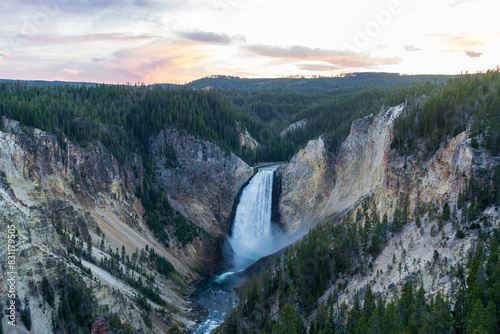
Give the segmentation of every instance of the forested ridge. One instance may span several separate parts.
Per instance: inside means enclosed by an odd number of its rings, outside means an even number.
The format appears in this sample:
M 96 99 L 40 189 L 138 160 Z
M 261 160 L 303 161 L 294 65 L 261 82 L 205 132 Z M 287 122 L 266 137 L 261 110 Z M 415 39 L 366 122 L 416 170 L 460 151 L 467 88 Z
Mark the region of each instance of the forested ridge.
M 300 78 L 268 79 L 239 79 L 226 77 L 203 79 L 184 86 L 166 85 L 102 85 L 79 83 L 65 84 L 61 83 L 4 81 L 0 83 L 0 114 L 19 121 L 23 125 L 35 127 L 57 134 L 61 144 L 64 145 L 64 137 L 83 145 L 92 140 L 100 141 L 123 164 L 130 152 L 147 153 L 150 138 L 163 129 L 173 127 L 216 143 L 224 150 L 233 152 L 251 164 L 270 161 L 286 161 L 310 140 L 324 134 L 332 150 L 336 149 L 347 135 L 353 120 L 378 111 L 382 105 L 390 106 L 404 102 L 407 96 L 428 94 L 448 77 L 442 76 L 405 76 L 383 73 L 362 73 L 341 78 L 326 78 L 306 79 Z M 246 130 L 259 144 L 255 150 L 240 146 L 239 133 Z M 305 127 L 289 133 L 283 138 L 278 134 L 289 125 L 304 119 L 308 120 Z M 210 91 L 199 89 L 207 79 L 209 83 L 220 82 L 236 82 L 232 85 L 218 84 Z
M 338 149 L 349 132 L 351 123 L 356 119 L 379 111 L 383 105 L 395 105 L 404 102 L 408 97 L 429 94 L 439 85 L 437 78 L 442 81 L 441 77 L 415 77 L 376 73 L 355 75 L 344 78 L 290 79 L 263 80 L 271 87 L 258 89 L 243 85 L 237 85 L 231 89 L 207 90 L 182 87 L 133 85 L 88 85 L 81 83 L 69 84 L 4 81 L 0 83 L 0 115 L 19 121 L 21 125 L 37 128 L 56 134 L 60 146 L 65 149 L 67 139 L 76 144 L 85 146 L 92 142 L 100 142 L 123 165 L 127 164 L 133 154 L 142 155 L 147 177 L 151 177 L 149 150 L 152 139 L 162 130 L 174 128 L 180 131 L 215 143 L 225 151 L 234 153 L 250 164 L 272 161 L 287 161 L 310 140 L 324 135 L 332 152 Z M 169 206 L 164 193 L 146 180 L 143 194 L 138 191 L 146 210 L 145 219 L 157 237 L 164 245 L 168 245 L 172 235 L 184 246 L 199 234 L 194 225 Z M 247 131 L 259 144 L 254 148 L 240 145 L 240 136 Z M 291 124 L 306 119 L 305 127 L 290 131 L 282 137 L 279 133 Z M 178 168 L 175 152 L 167 150 L 169 164 L 168 168 Z M 436 83 L 421 82 L 425 79 L 436 79 Z M 237 80 L 241 82 L 256 83 L 256 81 Z
M 62 146 L 65 135 L 71 140 L 84 145 L 89 141 L 101 141 L 122 163 L 130 152 L 147 152 L 150 138 L 164 128 L 173 127 L 214 142 L 227 151 L 240 152 L 236 122 L 240 122 L 244 127 L 247 123 L 252 123 L 252 119 L 234 110 L 230 102 L 219 93 L 188 89 L 168 90 L 159 88 L 153 89 L 143 86 L 127 86 L 105 85 L 85 87 L 62 86 L 50 87 L 28 86 L 25 82 L 0 83 L 0 114 L 19 121 L 24 125 L 38 128 L 58 135 Z M 259 131 L 259 126 L 247 126 Z
M 276 147 L 275 160 L 286 160 L 296 153 L 298 149 L 305 146 L 309 140 L 315 139 L 320 135 L 324 136 L 331 151 L 335 153 L 349 133 L 351 123 L 357 119 L 378 112 L 384 106 L 393 106 L 403 103 L 409 98 L 431 94 L 450 77 L 444 76 L 402 76 L 394 74 L 380 73 L 363 73 L 341 78 L 293 79 L 274 79 L 277 81 L 262 82 L 258 85 L 269 88 L 263 89 L 257 89 L 249 83 L 234 87 L 219 89 L 221 93 L 228 97 L 238 109 L 252 116 L 267 126 L 266 131 L 270 131 L 266 138 L 272 138 L 293 123 L 304 120 L 306 125 L 283 135 L 284 142 L 273 141 L 268 146 Z M 222 82 L 246 80 L 222 78 Z M 256 152 L 257 156 L 248 158 L 259 160 L 259 152 Z
M 395 138 L 392 143 L 392 148 L 396 148 L 402 154 L 413 154 L 420 150 L 421 157 L 427 157 L 435 153 L 441 144 L 451 137 L 456 135 L 470 127 L 473 145 L 476 149 L 480 143 L 497 155 L 500 153 L 500 123 L 499 119 L 500 107 L 500 73 L 498 68 L 483 74 L 463 75 L 449 80 L 446 84 L 439 87 L 430 95 L 424 96 L 419 103 L 410 104 L 405 114 L 397 118 L 394 127 Z

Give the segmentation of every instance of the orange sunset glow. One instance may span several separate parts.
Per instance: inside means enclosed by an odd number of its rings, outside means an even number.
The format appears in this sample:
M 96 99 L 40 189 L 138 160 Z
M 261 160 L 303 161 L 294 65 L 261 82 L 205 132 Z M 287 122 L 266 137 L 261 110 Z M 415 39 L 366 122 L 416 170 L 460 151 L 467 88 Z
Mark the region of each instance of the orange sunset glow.
M 371 71 L 409 73 L 438 73 L 449 74 L 482 71 L 496 67 L 500 61 L 500 29 L 497 23 L 498 2 L 491 0 L 447 0 L 437 3 L 433 1 L 386 0 L 342 2 L 338 1 L 265 1 L 261 0 L 165 1 L 139 0 L 118 2 L 109 0 L 74 1 L 70 0 L 5 0 L 0 5 L 0 77 L 7 79 L 33 79 L 114 83 L 138 82 L 153 83 L 157 82 L 184 83 L 207 75 L 223 74 L 244 77 L 281 77 L 291 75 L 336 75 L 348 72 Z

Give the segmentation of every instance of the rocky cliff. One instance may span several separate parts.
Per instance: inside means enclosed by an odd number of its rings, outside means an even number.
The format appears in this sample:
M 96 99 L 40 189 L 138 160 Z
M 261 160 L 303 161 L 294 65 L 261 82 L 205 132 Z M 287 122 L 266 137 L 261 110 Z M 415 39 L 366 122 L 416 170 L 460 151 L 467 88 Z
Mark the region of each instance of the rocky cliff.
M 281 179 L 281 194 L 279 202 L 279 208 L 281 220 L 289 233 L 295 233 L 305 229 L 313 223 L 313 216 L 324 207 L 331 190 L 334 186 L 333 171 L 326 147 L 325 146 L 324 139 L 321 137 L 316 140 L 311 141 L 292 158 L 288 164 L 278 168 L 277 173 Z
M 236 197 L 240 189 L 253 175 L 253 169 L 232 153 L 223 152 L 216 144 L 187 135 L 181 135 L 174 128 L 166 131 L 161 131 L 152 143 L 152 155 L 155 176 L 159 186 L 163 187 L 176 207 L 188 217 L 199 224 L 211 234 L 216 235 L 223 235 L 230 231 L 230 224 L 229 217 Z M 169 163 L 164 152 L 169 149 L 173 150 L 175 163 Z
M 362 291 L 369 282 L 374 292 L 390 299 L 398 294 L 403 283 L 409 279 L 423 285 L 430 297 L 440 291 L 451 295 L 458 282 L 451 273 L 456 265 L 462 261 L 478 240 L 478 232 L 472 231 L 463 238 L 456 238 L 458 216 L 463 216 L 463 210 L 457 208 L 458 195 L 472 176 L 486 180 L 490 179 L 500 160 L 484 149 L 473 149 L 467 131 L 459 134 L 441 146 L 431 158 L 424 161 L 417 155 L 404 157 L 390 147 L 394 119 L 404 111 L 405 105 L 385 109 L 352 123 L 351 130 L 335 158 L 328 159 L 321 139 L 312 141 L 294 157 L 283 172 L 282 194 L 280 200 L 281 220 L 292 232 L 306 226 L 328 222 L 334 218 L 347 215 L 354 219 L 358 210 L 366 203 L 375 204 L 380 217 L 387 213 L 389 221 L 393 221 L 395 211 L 404 209 L 409 215 L 403 219 L 408 222 L 400 232 L 392 233 L 381 254 L 375 258 L 366 257 L 366 264 L 371 263 L 369 272 L 360 273 L 354 277 L 337 280 L 325 294 L 323 300 L 337 289 L 340 283 L 346 286 L 340 293 L 340 300 L 352 304 L 355 293 Z M 483 213 L 489 223 L 487 229 L 500 224 L 498 212 L 491 208 Z M 450 206 L 452 218 L 444 223 L 440 220 L 441 210 L 446 202 Z M 419 213 L 419 222 L 414 221 Z
M 387 213 L 390 218 L 398 204 L 408 197 L 409 211 L 413 212 L 419 205 L 436 201 L 442 206 L 447 201 L 450 206 L 455 204 L 460 190 L 464 184 L 464 180 L 474 174 L 491 173 L 498 161 L 485 150 L 472 149 L 467 131 L 461 133 L 442 146 L 433 157 L 423 162 L 413 156 L 403 157 L 390 147 L 394 119 L 404 110 L 404 105 L 381 110 L 377 113 L 352 122 L 350 133 L 343 143 L 337 155 L 330 159 L 321 138 L 312 141 L 292 159 L 283 171 L 282 194 L 280 200 L 280 208 L 283 223 L 289 226 L 292 231 L 303 225 L 316 224 L 357 208 L 364 199 L 374 198 L 380 215 Z
M 111 314 L 118 314 L 121 321 L 145 332 L 163 333 L 173 326 L 190 327 L 194 324 L 189 304 L 182 295 L 186 283 L 197 280 L 204 261 L 215 259 L 217 239 L 228 230 L 231 208 L 239 189 L 252 175 L 252 169 L 232 154 L 223 153 L 216 145 L 171 131 L 160 135 L 152 141 L 152 151 L 159 150 L 167 144 L 174 148 L 176 157 L 175 168 L 166 168 L 165 164 L 174 164 L 161 158 L 153 159 L 156 167 L 156 182 L 165 188 L 174 206 L 204 231 L 203 235 L 184 246 L 178 245 L 168 248 L 158 242 L 143 219 L 144 207 L 136 196 L 144 185 L 145 169 L 141 156 L 132 154 L 122 166 L 98 141 L 82 147 L 67 140 L 59 141 L 55 135 L 35 129 L 21 127 L 18 122 L 4 119 L 5 132 L 0 132 L 0 215 L 3 225 L 2 238 L 8 239 L 6 225 L 15 225 L 18 234 L 16 260 L 18 277 L 17 292 L 19 299 L 31 310 L 31 320 L 35 333 L 52 333 L 58 302 L 58 282 L 62 269 L 83 279 L 100 308 L 106 306 Z M 43 278 L 47 279 L 55 294 L 55 307 L 48 306 L 41 294 Z M 136 298 L 143 293 L 149 294 L 144 302 L 152 306 L 153 311 L 147 313 Z M 168 276 L 160 265 L 169 262 L 176 272 Z M 148 284 L 153 290 L 143 291 L 138 282 L 148 282 L 148 277 L 157 277 Z M 27 332 L 19 319 L 17 331 L 21 333 Z M 7 250 L 4 246 L 0 251 L 0 258 L 6 259 Z M 0 273 L 6 279 L 7 269 L 2 262 Z M 163 306 L 152 300 L 153 295 L 157 295 Z M 1 285 L 0 292 L 6 296 L 6 285 Z
M 166 131 L 161 131 L 152 142 L 151 150 L 152 164 L 155 175 L 156 185 L 169 194 L 169 200 L 172 206 L 198 225 L 211 236 L 217 238 L 205 239 L 203 244 L 196 241 L 187 247 L 178 250 L 189 262 L 191 268 L 199 268 L 212 273 L 216 268 L 215 263 L 217 256 L 216 241 L 230 232 L 231 226 L 230 218 L 233 205 L 240 189 L 253 175 L 253 169 L 232 153 L 223 152 L 216 144 L 187 135 L 182 135 L 173 128 Z M 165 152 L 171 151 L 170 155 Z

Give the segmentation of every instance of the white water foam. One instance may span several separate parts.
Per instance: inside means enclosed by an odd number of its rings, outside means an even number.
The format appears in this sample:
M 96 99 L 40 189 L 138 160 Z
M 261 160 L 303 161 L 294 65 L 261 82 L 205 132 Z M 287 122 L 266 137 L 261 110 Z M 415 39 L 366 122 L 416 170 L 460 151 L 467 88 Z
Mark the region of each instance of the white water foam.
M 278 249 L 278 234 L 273 227 L 271 222 L 272 206 L 272 194 L 274 174 L 275 167 L 271 168 L 261 169 L 250 181 L 248 185 L 243 189 L 236 211 L 233 227 L 232 234 L 229 241 L 234 253 L 233 265 L 237 268 L 242 268 L 262 257 L 272 253 Z

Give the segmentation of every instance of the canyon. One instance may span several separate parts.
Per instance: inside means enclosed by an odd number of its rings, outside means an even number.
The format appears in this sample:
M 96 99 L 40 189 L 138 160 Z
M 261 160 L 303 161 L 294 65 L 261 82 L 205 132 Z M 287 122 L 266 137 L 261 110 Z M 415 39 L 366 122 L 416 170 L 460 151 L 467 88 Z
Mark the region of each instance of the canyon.
M 35 333 L 51 333 L 56 310 L 50 307 L 37 290 L 45 277 L 54 287 L 62 269 L 78 275 L 91 290 L 99 305 L 109 305 L 109 312 L 119 314 L 120 320 L 146 332 L 161 333 L 176 328 L 192 330 L 200 319 L 187 291 L 202 278 L 216 274 L 224 264 L 223 245 L 231 234 L 235 211 L 242 190 L 257 171 L 232 153 L 223 150 L 213 143 L 172 128 L 162 130 L 150 140 L 150 161 L 146 164 L 141 155 L 131 155 L 123 165 L 97 141 L 83 147 L 67 140 L 60 142 L 54 134 L 22 126 L 17 122 L 3 117 L 5 131 L 0 133 L 0 217 L 5 225 L 15 225 L 17 232 L 18 299 L 28 302 Z M 402 104 L 394 107 L 384 107 L 378 112 L 353 122 L 349 134 L 336 154 L 329 151 L 323 137 L 312 140 L 287 163 L 276 167 L 274 180 L 278 187 L 273 216 L 290 243 L 299 239 L 311 229 L 340 217 L 349 217 L 353 220 L 366 203 L 375 206 L 379 215 L 393 217 L 398 207 L 405 206 L 410 220 L 399 233 L 393 233 L 378 257 L 363 259 L 372 266 L 371 271 L 332 282 L 322 298 L 326 300 L 340 282 L 348 282 L 339 299 L 352 306 L 355 292 L 363 291 L 369 283 L 375 293 L 392 299 L 399 294 L 404 283 L 409 280 L 424 286 L 430 297 L 441 291 L 448 295 L 454 294 L 457 281 L 450 272 L 457 263 L 462 263 L 480 237 L 474 230 L 461 239 L 455 236 L 457 218 L 463 213 L 457 206 L 459 195 L 471 177 L 490 179 L 500 161 L 485 149 L 472 147 L 468 129 L 444 143 L 431 158 L 423 160 L 417 155 L 402 156 L 391 147 L 394 120 L 407 107 Z M 138 290 L 98 265 L 104 259 L 111 259 L 115 250 L 131 258 L 135 252 L 155 253 L 171 263 L 176 273 L 162 276 L 158 268 L 146 263 L 144 272 L 153 278 L 151 285 L 166 304 L 162 306 L 149 299 L 154 311 L 144 314 L 137 302 Z M 184 245 L 170 232 L 168 242 L 160 242 L 145 220 L 145 204 L 141 199 L 145 181 L 166 194 L 169 205 L 195 227 L 196 235 Z M 453 219 L 447 221 L 438 235 L 433 232 L 437 219 L 422 211 L 420 228 L 416 221 L 421 208 L 432 205 L 440 213 L 445 203 L 449 205 Z M 68 251 L 70 239 L 89 245 L 95 264 Z M 489 230 L 500 225 L 500 214 L 492 207 L 485 211 Z M 399 272 L 394 268 L 400 261 L 406 269 Z M 6 258 L 6 248 L 1 248 L 0 258 Z M 8 270 L 2 265 L 0 273 L 4 278 Z M 29 332 L 19 325 L 17 333 Z M 256 145 L 245 133 L 244 140 Z M 1 285 L 0 292 L 6 294 L 6 287 Z M 98 321 L 110 321 L 105 316 Z

